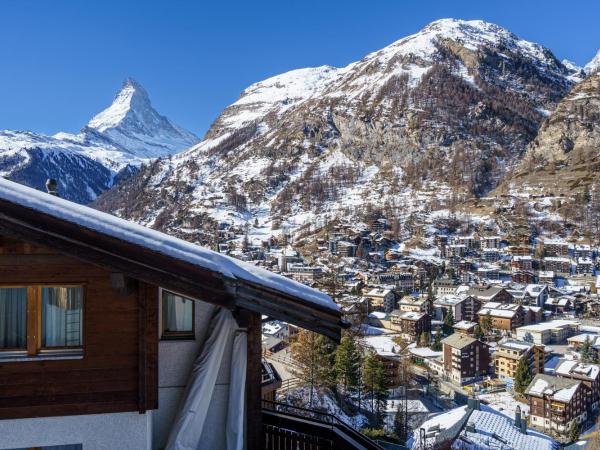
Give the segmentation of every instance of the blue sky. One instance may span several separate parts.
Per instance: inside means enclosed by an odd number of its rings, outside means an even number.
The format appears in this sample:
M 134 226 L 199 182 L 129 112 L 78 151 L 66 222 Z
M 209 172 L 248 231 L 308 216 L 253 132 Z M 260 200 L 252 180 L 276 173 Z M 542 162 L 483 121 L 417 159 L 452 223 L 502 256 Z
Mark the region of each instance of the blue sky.
M 47 133 L 62 131 L 76 132 L 97 112 L 107 106 L 125 78 L 131 75 L 145 86 L 157 110 L 192 131 L 202 135 L 224 107 L 236 100 L 240 92 L 251 83 L 294 68 L 323 65 L 343 66 L 404 36 L 415 32 L 431 21 L 446 17 L 481 19 L 502 25 L 522 37 L 546 45 L 561 59 L 568 58 L 582 65 L 592 58 L 600 46 L 600 2 L 591 0 L 553 1 L 514 0 L 492 1 L 333 0 L 225 1 L 188 1 L 38 0 L 2 0 L 0 8 L 0 129 L 30 130 Z

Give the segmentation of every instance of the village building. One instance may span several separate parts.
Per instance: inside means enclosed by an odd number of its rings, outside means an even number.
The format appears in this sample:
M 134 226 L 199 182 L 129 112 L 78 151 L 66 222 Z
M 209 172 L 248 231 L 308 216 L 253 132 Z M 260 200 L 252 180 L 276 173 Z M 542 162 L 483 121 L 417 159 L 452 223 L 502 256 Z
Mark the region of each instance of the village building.
M 508 389 L 513 389 L 514 380 L 518 364 L 523 359 L 525 359 L 530 369 L 530 373 L 532 376 L 539 373 L 544 373 L 545 351 L 543 347 L 527 342 L 511 339 L 507 339 L 498 343 L 493 354 L 493 358 L 496 375 L 507 384 Z
M 436 320 L 443 320 L 446 315 L 451 310 L 455 321 L 461 321 L 463 320 L 474 321 L 476 313 L 479 308 L 480 304 L 474 297 L 465 295 L 446 295 L 435 299 L 433 306 L 433 318 Z
M 489 349 L 487 345 L 472 337 L 462 333 L 455 333 L 442 340 L 443 348 L 443 356 L 444 370 L 447 377 L 455 384 L 460 385 L 475 378 L 480 377 L 489 373 L 490 359 Z
M 499 236 L 485 236 L 480 238 L 480 247 L 483 249 L 499 249 L 501 244 L 502 238 Z
M 410 342 L 416 342 L 423 333 L 431 333 L 431 317 L 425 313 L 409 312 L 401 312 L 399 315 L 391 314 L 391 321 L 393 325 L 397 327 L 399 324 L 399 329 L 402 333 L 402 337 Z
M 520 270 L 529 271 L 533 270 L 533 258 L 529 255 L 524 256 L 512 256 L 511 266 L 513 270 Z
M 408 442 L 408 449 L 413 450 L 440 449 L 483 450 L 515 449 L 534 450 L 557 450 L 560 444 L 549 436 L 528 430 L 527 421 L 522 415 L 519 407 L 516 408 L 514 419 L 483 404 L 477 400 L 469 398 L 467 404 L 434 416 L 426 421 L 415 430 Z
M 587 419 L 587 402 L 586 397 L 589 393 L 589 389 L 581 381 L 565 378 L 561 378 L 543 374 L 537 374 L 525 392 L 529 402 L 530 412 L 530 425 L 545 432 L 553 432 L 564 435 L 570 428 L 574 421 L 578 426 Z
M 563 297 L 551 298 L 545 301 L 544 309 L 553 313 L 554 314 L 564 314 L 573 311 L 574 309 L 575 298 L 571 296 L 561 296 Z
M 571 379 L 580 381 L 589 388 L 588 396 L 586 397 L 592 411 L 597 411 L 600 407 L 600 368 L 597 364 L 584 363 L 576 360 L 568 359 L 561 359 L 555 367 L 554 370 L 554 375 L 558 377 Z
M 480 326 L 489 315 L 491 322 L 491 328 L 496 330 L 508 332 L 518 327 L 523 325 L 525 318 L 525 314 L 524 309 L 521 305 L 508 303 L 509 304 L 494 302 L 486 302 L 477 313 Z
M 433 291 L 436 296 L 455 295 L 459 286 L 459 284 L 457 280 L 453 278 L 444 277 L 436 279 L 433 283 Z
M 547 256 L 554 256 L 558 257 L 563 256 L 568 256 L 569 252 L 569 244 L 565 241 L 553 239 L 538 239 L 538 244 L 543 254 Z
M 541 270 L 538 273 L 538 278 L 540 283 L 545 284 L 553 285 L 554 283 L 555 275 L 553 271 Z
M 469 335 L 473 335 L 478 324 L 476 322 L 468 321 L 463 320 L 456 323 L 455 323 L 453 327 L 456 332 L 465 334 Z
M 544 266 L 544 270 L 551 271 L 560 276 L 567 276 L 571 274 L 571 260 L 566 257 L 545 257 L 543 260 Z
M 594 264 L 592 259 L 588 257 L 579 257 L 578 259 L 577 257 L 576 268 L 576 273 L 581 274 L 593 274 Z
M 369 299 L 370 303 L 370 310 L 375 310 L 380 309 L 386 312 L 391 312 L 395 307 L 396 300 L 396 296 L 392 289 L 386 288 L 373 288 L 364 295 Z
M 506 289 L 502 287 L 489 285 L 479 285 L 470 287 L 466 294 L 466 295 L 474 297 L 482 303 L 490 302 L 509 303 L 513 300 L 512 296 L 508 293 Z
M 422 296 L 417 297 L 411 296 L 404 296 L 398 303 L 398 310 L 405 312 L 409 311 L 416 312 L 427 312 L 429 301 L 428 297 Z
M 537 344 L 561 344 L 565 342 L 567 338 L 573 335 L 577 332 L 579 326 L 579 322 L 574 320 L 551 320 L 551 321 L 523 326 L 516 329 L 516 337 L 520 340 Z

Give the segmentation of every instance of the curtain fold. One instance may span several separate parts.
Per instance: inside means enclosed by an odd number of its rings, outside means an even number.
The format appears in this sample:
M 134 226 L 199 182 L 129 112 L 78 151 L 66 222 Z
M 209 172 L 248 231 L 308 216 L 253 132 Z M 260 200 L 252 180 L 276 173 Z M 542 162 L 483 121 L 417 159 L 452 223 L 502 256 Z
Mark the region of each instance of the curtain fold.
M 230 373 L 230 384 L 226 431 L 226 436 L 227 450 L 242 450 L 244 447 L 245 425 L 246 383 L 247 361 L 247 333 L 244 331 L 238 331 L 235 335 L 233 344 L 232 359 Z
M 191 331 L 193 328 L 192 324 L 193 318 L 193 300 L 182 297 L 168 292 L 164 292 L 164 296 L 166 301 L 166 307 L 164 310 L 165 316 L 165 329 L 169 331 Z
M 230 310 L 218 308 L 211 321 L 211 327 L 206 341 L 200 354 L 196 359 L 176 418 L 171 429 L 166 450 L 208 450 L 203 445 L 201 439 L 204 432 L 211 402 L 216 386 L 218 376 L 225 352 L 231 348 L 232 362 L 228 408 L 227 412 L 226 435 L 227 450 L 242 450 L 244 445 L 244 426 L 245 416 L 244 405 L 245 391 L 246 337 L 244 333 L 239 333 L 238 325 Z M 221 430 L 214 430 L 215 434 Z
M 7 349 L 21 349 L 26 348 L 27 336 L 27 329 L 26 331 L 27 321 L 26 317 L 27 311 L 27 288 L 0 288 L 0 348 Z

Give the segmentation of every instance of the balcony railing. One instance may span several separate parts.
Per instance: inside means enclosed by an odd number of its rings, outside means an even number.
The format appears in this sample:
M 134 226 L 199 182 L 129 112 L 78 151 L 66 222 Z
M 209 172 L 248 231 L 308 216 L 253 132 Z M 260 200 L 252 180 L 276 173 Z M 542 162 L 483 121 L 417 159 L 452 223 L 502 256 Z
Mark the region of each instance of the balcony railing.
M 382 446 L 340 420 L 332 414 L 270 401 L 263 401 L 263 441 L 265 450 L 286 450 L 290 449 L 331 450 L 352 449 L 375 450 L 385 450 Z

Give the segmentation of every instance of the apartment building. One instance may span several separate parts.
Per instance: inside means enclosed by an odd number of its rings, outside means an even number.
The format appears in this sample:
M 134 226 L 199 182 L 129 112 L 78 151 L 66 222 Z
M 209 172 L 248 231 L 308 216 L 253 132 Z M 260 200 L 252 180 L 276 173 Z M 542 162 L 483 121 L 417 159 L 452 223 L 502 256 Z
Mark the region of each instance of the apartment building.
M 455 333 L 442 340 L 444 369 L 446 375 L 451 382 L 460 385 L 469 380 L 489 373 L 490 359 L 489 349 L 487 345 L 472 337 L 462 333 Z
M 589 390 L 581 381 L 541 374 L 537 374 L 525 392 L 529 401 L 530 411 L 530 422 L 532 426 L 547 432 L 566 433 L 574 422 L 579 425 L 587 419 L 587 409 Z

